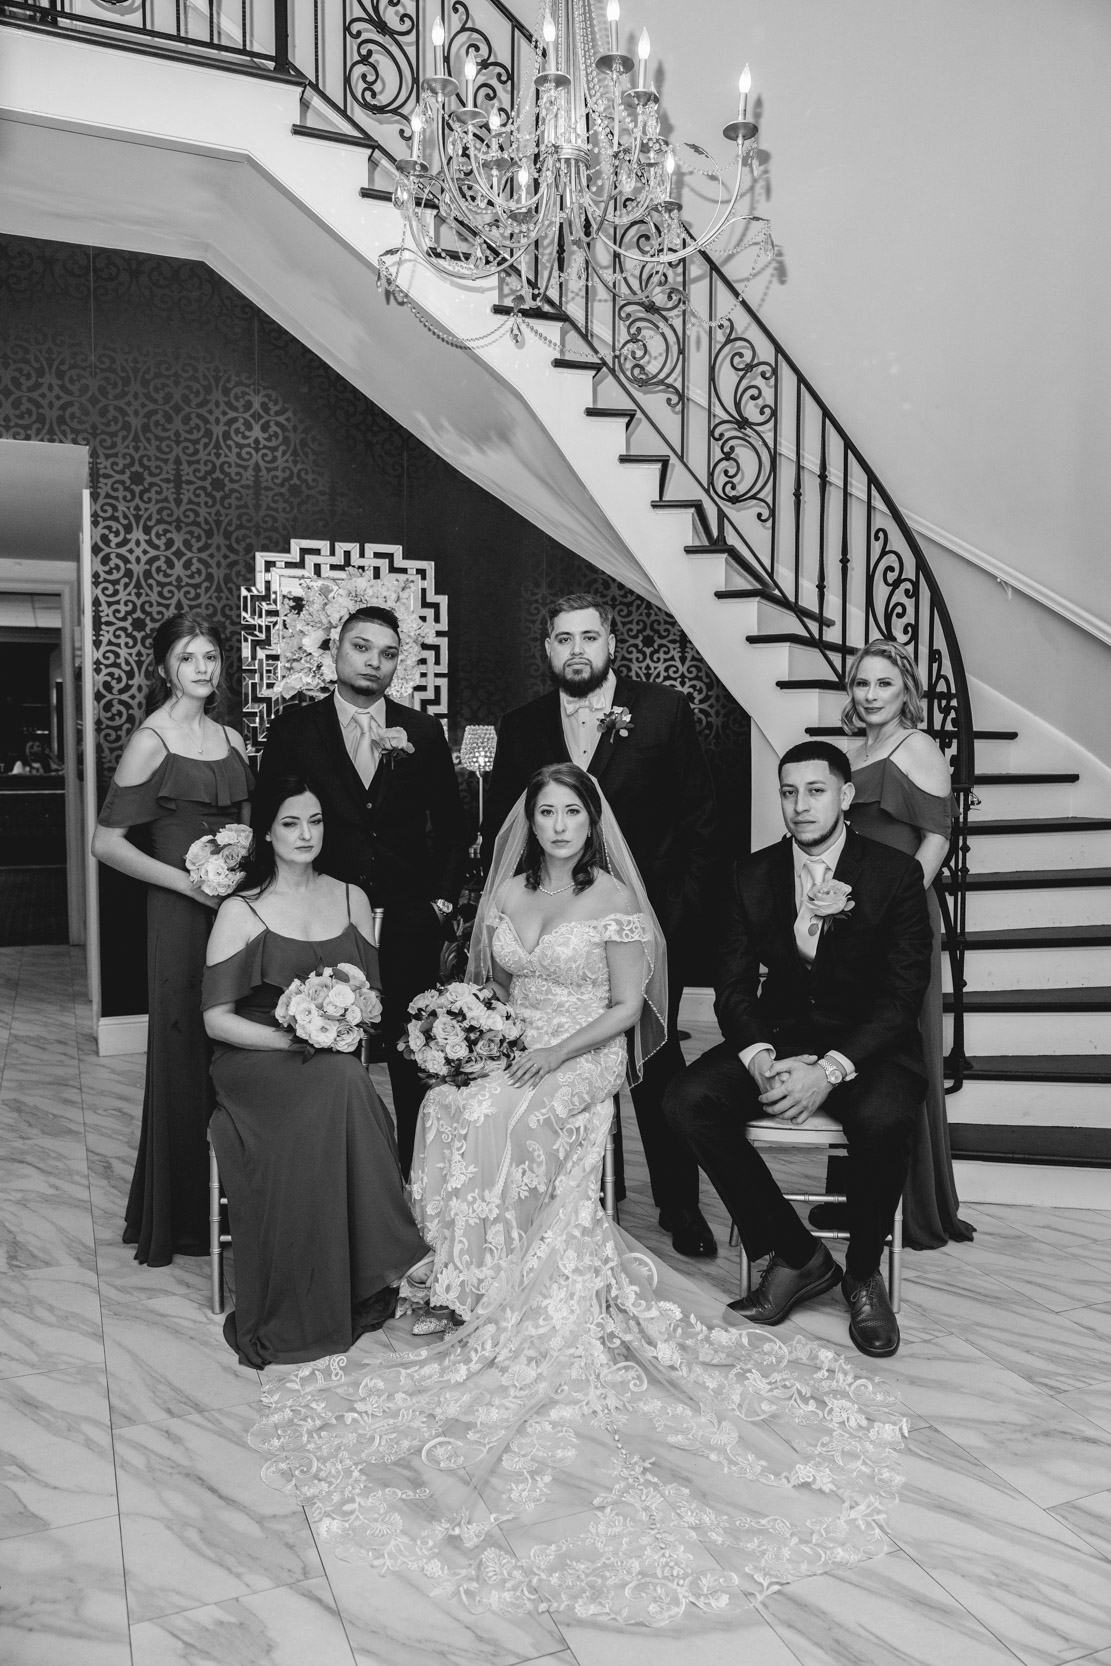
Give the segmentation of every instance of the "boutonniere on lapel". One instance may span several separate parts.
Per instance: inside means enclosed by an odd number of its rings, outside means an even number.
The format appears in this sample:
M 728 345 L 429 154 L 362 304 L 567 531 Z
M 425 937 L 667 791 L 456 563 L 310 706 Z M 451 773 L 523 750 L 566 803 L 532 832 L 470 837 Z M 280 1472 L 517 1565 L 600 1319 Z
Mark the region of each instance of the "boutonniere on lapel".
M 616 734 L 623 738 L 627 738 L 632 724 L 632 715 L 630 710 L 623 706 L 614 706 L 609 711 L 602 714 L 598 721 L 598 729 L 599 735 Z
M 846 917 L 855 908 L 855 902 L 851 895 L 851 886 L 831 876 L 826 876 L 819 885 L 811 885 L 806 892 L 806 902 L 813 916 L 808 927 L 808 934 L 816 937 L 824 921 L 831 926 L 839 919 Z
M 405 729 L 401 725 L 382 729 L 376 738 L 379 749 L 379 763 L 393 765 L 398 757 L 415 752 Z

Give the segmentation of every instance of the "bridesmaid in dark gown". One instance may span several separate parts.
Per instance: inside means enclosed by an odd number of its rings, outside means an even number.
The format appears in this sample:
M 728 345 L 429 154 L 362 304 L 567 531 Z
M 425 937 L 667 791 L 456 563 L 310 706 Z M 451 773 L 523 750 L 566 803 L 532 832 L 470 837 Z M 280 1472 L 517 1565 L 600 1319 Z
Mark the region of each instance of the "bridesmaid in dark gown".
M 218 628 L 204 617 L 183 612 L 164 621 L 154 635 L 147 716 L 128 742 L 103 807 L 91 846 L 95 858 L 147 884 L 148 1034 L 145 1092 L 137 1159 L 125 1215 L 124 1243 L 136 1245 L 136 1259 L 153 1267 L 168 1265 L 175 1256 L 208 1253 L 207 1123 L 214 1102 L 209 1074 L 210 1049 L 199 1011 L 206 943 L 218 900 L 209 898 L 192 885 L 184 865 L 184 854 L 195 839 L 246 817 L 253 780 L 241 738 L 209 715 L 218 705 L 224 646 Z M 128 839 L 129 829 L 148 827 L 149 854 Z
M 398 1282 L 427 1252 L 406 1201 L 393 1126 L 357 1053 L 317 1050 L 310 1059 L 303 1044 L 277 1022 L 274 1009 L 285 987 L 324 966 L 355 965 L 380 989 L 371 910 L 365 894 L 315 870 L 324 834 L 320 799 L 301 778 L 280 777 L 261 786 L 255 802 L 256 841 L 241 893 L 223 903 L 210 939 L 202 999 L 206 1030 L 215 1043 L 211 1070 L 218 1102 L 209 1129 L 227 1199 L 235 1274 L 236 1308 L 225 1320 L 224 1336 L 245 1366 L 304 1362 L 347 1351 L 361 1333 L 379 1327 L 395 1310 Z
M 961 1219 L 952 1165 L 944 1088 L 944 1072 L 941 910 L 932 883 L 946 856 L 950 840 L 953 808 L 948 764 L 932 739 L 917 727 L 922 717 L 922 687 L 914 661 L 901 646 L 883 640 L 871 643 L 857 655 L 849 669 L 843 723 L 853 737 L 847 749 L 853 771 L 854 799 L 847 816 L 857 833 L 917 857 L 923 868 L 934 938 L 932 974 L 920 1021 L 930 1082 L 915 1136 L 904 1200 L 904 1244 L 915 1249 L 937 1248 L 949 1241 L 969 1241 L 974 1229 Z

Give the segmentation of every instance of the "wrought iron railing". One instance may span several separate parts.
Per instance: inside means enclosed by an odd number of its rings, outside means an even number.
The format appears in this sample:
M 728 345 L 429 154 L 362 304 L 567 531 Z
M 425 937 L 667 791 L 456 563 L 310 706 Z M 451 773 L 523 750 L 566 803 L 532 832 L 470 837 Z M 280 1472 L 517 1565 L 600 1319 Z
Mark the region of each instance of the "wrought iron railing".
M 528 301 L 587 356 L 604 367 L 594 398 L 604 403 L 614 394 L 637 411 L 629 445 L 670 459 L 672 496 L 699 503 L 700 547 L 720 548 L 734 577 L 721 596 L 758 594 L 777 604 L 786 624 L 776 636 L 817 657 L 793 682 L 835 694 L 856 648 L 878 635 L 896 640 L 914 654 L 926 692 L 926 726 L 950 759 L 957 807 L 954 834 L 939 894 L 945 918 L 954 992 L 953 1083 L 959 1088 L 965 1070 L 963 1008 L 969 813 L 976 764 L 971 703 L 960 649 L 945 600 L 917 540 L 894 501 L 828 405 L 722 269 L 704 254 L 668 268 L 642 257 L 654 244 L 645 227 L 633 225 L 604 270 L 571 272 L 559 262 L 549 291 Z M 386 167 L 407 146 L 435 8 L 445 21 L 447 70 L 459 70 L 469 49 L 478 56 L 477 104 L 510 108 L 534 62 L 534 35 L 497 0 L 0 0 L 0 20 L 30 23 L 298 80 L 307 97 L 349 125 Z

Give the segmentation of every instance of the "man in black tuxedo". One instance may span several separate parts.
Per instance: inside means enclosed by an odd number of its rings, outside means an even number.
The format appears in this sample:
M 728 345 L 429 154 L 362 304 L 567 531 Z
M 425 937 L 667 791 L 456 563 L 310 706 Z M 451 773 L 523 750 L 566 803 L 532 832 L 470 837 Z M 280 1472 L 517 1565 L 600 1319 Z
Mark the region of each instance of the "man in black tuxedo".
M 684 1063 L 676 1029 L 689 949 L 711 897 L 716 861 L 716 811 L 712 782 L 688 702 L 681 693 L 664 685 L 639 682 L 613 671 L 613 610 L 588 593 L 563 597 L 549 610 L 545 643 L 554 690 L 502 718 L 483 822 L 483 855 L 488 868 L 495 836 L 535 770 L 553 762 L 574 762 L 598 779 L 634 856 L 667 941 L 669 989 L 668 1039 L 646 1065 L 632 1097 L 662 1226 L 671 1231 L 676 1249 L 690 1256 L 716 1255 L 715 1239 L 698 1206 L 698 1169 L 689 1151 L 674 1138 L 661 1112 L 664 1089 Z
M 400 634 L 396 616 L 386 608 L 368 607 L 352 613 L 343 625 L 336 653 L 337 692 L 311 704 L 287 707 L 270 724 L 260 766 L 261 779 L 296 773 L 311 782 L 320 796 L 325 817 L 321 869 L 366 891 L 372 907 L 384 909 L 379 956 L 383 987 L 383 1026 L 403 1173 L 408 1176 L 423 1088 L 415 1066 L 395 1049 L 413 996 L 438 982 L 445 923 L 458 901 L 468 854 L 467 830 L 452 758 L 440 721 L 385 697 L 398 665 Z M 405 732 L 404 745 L 394 746 L 398 730 Z
M 899 1348 L 899 1328 L 879 1270 L 886 1236 L 904 1186 L 915 1119 L 927 1086 L 917 1018 L 929 983 L 932 936 L 921 868 L 915 859 L 852 833 L 843 819 L 853 795 L 849 762 L 838 748 L 818 740 L 793 747 L 779 761 L 780 800 L 789 838 L 738 862 L 726 904 L 715 1009 L 724 1040 L 671 1084 L 664 1106 L 671 1125 L 695 1153 L 734 1219 L 751 1260 L 771 1254 L 757 1290 L 726 1308 L 726 1322 L 779 1324 L 796 1305 L 831 1288 L 839 1279 L 850 1310 L 850 1338 L 863 1353 L 891 1355 Z M 745 1122 L 766 1114 L 803 1125 L 820 1107 L 842 1124 L 848 1139 L 848 1244 L 844 1278 L 827 1247 L 805 1228 L 744 1133 Z

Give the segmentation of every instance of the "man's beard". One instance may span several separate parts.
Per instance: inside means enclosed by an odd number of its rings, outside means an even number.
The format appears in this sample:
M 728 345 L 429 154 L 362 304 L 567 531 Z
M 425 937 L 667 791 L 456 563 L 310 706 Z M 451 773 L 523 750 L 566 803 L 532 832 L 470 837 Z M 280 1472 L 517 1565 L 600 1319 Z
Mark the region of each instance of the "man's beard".
M 558 689 L 572 697 L 585 697 L 600 688 L 609 674 L 613 658 L 607 653 L 603 665 L 597 669 L 592 668 L 587 674 L 568 677 L 565 670 L 558 671 L 549 663 L 548 670 L 550 679 Z
M 844 816 L 842 812 L 831 828 L 819 834 L 815 835 L 812 829 L 805 829 L 792 835 L 796 844 L 803 850 L 808 850 L 819 844 L 825 844 L 835 840 L 840 834 L 844 826 Z

